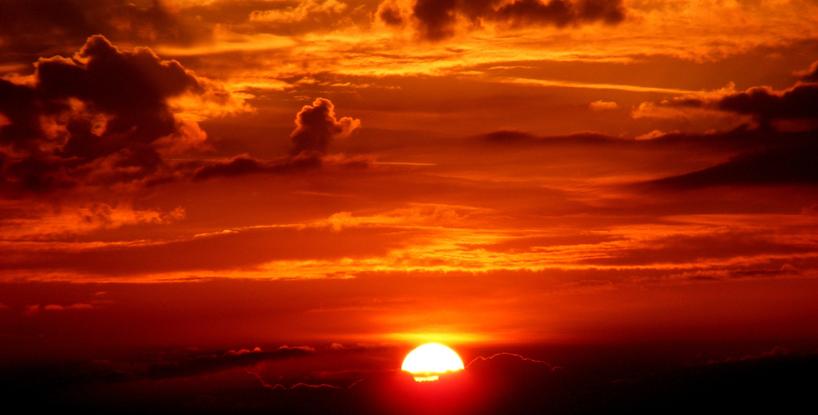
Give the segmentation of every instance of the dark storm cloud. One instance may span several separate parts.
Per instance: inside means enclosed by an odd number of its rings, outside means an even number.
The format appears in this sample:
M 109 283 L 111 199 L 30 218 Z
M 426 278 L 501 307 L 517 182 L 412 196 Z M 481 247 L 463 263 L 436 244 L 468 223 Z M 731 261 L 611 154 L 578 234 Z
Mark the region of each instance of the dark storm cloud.
M 199 78 L 175 61 L 161 59 L 146 47 L 125 52 L 115 47 L 103 36 L 96 35 L 89 38 L 81 50 L 71 58 L 57 57 L 40 59 L 35 65 L 35 72 L 29 81 L 20 83 L 0 79 L 0 111 L 8 121 L 0 130 L 0 151 L 3 155 L 2 177 L 5 190 L 42 191 L 85 183 L 107 184 L 131 182 L 157 175 L 164 166 L 159 147 L 161 138 L 169 141 L 167 145 L 190 138 L 168 103 L 169 99 L 186 94 L 203 95 L 212 91 L 215 86 Z
M 290 137 L 293 143 L 292 154 L 297 155 L 322 154 L 326 153 L 329 146 L 334 139 L 343 138 L 348 136 L 360 127 L 360 120 L 349 117 L 337 118 L 334 105 L 330 100 L 323 98 L 318 98 L 311 104 L 305 105 L 297 114 L 295 120 L 295 127 Z
M 424 37 L 431 40 L 437 40 L 452 36 L 458 17 L 462 17 L 477 25 L 482 21 L 488 21 L 515 26 L 550 25 L 560 27 L 596 22 L 615 24 L 625 19 L 625 11 L 621 0 L 516 0 L 507 2 L 496 0 L 418 0 L 411 11 L 417 21 Z

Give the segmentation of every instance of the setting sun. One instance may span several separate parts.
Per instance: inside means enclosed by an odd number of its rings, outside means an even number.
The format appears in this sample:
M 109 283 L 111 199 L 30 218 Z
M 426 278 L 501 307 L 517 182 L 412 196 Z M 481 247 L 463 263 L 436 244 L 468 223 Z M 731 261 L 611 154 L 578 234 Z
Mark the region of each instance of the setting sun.
M 426 343 L 412 350 L 405 358 L 402 365 L 401 370 L 412 374 L 416 382 L 425 382 L 438 380 L 440 375 L 447 373 L 460 371 L 464 369 L 463 361 L 455 351 L 449 347 L 439 343 Z

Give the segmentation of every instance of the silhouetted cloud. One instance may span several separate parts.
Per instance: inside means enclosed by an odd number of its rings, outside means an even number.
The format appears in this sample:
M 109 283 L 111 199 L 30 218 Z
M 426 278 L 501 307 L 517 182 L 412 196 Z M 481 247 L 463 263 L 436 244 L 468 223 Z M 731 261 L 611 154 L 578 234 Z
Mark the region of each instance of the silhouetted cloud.
M 148 48 L 137 48 L 132 51 L 121 51 L 102 36 L 95 35 L 88 38 L 82 49 L 72 57 L 40 58 L 35 65 L 35 74 L 22 81 L 0 80 L 0 111 L 8 121 L 0 129 L 0 146 L 2 177 L 0 184 L 7 191 L 43 191 L 83 184 L 110 184 L 134 182 L 167 174 L 167 166 L 161 154 L 184 142 L 192 146 L 204 140 L 204 133 L 197 127 L 189 128 L 191 121 L 180 118 L 170 105 L 169 100 L 186 94 L 197 95 L 201 100 L 229 98 L 229 94 L 212 82 L 198 77 L 175 60 L 162 60 Z
M 0 41 L 9 53 L 1 58 L 24 62 L 34 56 L 78 44 L 90 35 L 101 33 L 116 41 L 129 41 L 139 43 L 159 43 L 190 44 L 210 37 L 212 29 L 193 23 L 167 6 L 164 1 L 92 0 L 3 0 L 0 4 Z
M 661 187 L 680 188 L 690 188 L 732 185 L 759 185 L 818 184 L 818 143 L 814 139 L 770 148 L 759 151 L 755 151 L 740 155 L 726 162 L 700 170 L 654 181 L 650 183 Z
M 766 87 L 755 87 L 742 92 L 725 96 L 712 103 L 719 110 L 755 116 L 763 124 L 776 120 L 811 119 L 818 119 L 818 84 L 799 84 L 782 91 L 776 91 Z
M 481 22 L 492 22 L 514 26 L 551 25 L 559 27 L 594 22 L 614 24 L 624 21 L 625 11 L 621 0 L 517 0 L 508 2 L 497 0 L 417 0 L 412 9 L 412 13 L 417 21 L 422 35 L 429 40 L 439 40 L 453 35 L 458 17 L 462 17 L 477 25 Z
M 705 95 L 693 95 L 664 100 L 658 103 L 644 103 L 641 108 L 653 106 L 713 110 L 742 115 L 751 116 L 762 129 L 774 129 L 773 123 L 780 121 L 805 121 L 813 123 L 818 122 L 818 86 L 816 74 L 817 65 L 813 64 L 809 69 L 797 73 L 802 81 L 782 90 L 777 90 L 767 86 L 755 86 L 744 91 L 734 92 L 721 92 Z M 807 128 L 816 128 L 814 124 Z
M 400 26 L 404 24 L 405 20 L 400 7 L 394 0 L 387 0 L 380 4 L 376 12 L 378 19 L 387 25 L 392 26 Z
M 818 82 L 799 82 L 784 90 L 776 90 L 765 86 L 753 87 L 744 91 L 713 94 L 708 96 L 689 96 L 663 101 L 658 104 L 664 106 L 713 110 L 749 116 L 757 122 L 754 128 L 740 128 L 730 132 L 713 134 L 717 140 L 728 140 L 743 136 L 741 151 L 728 161 L 700 170 L 651 181 L 651 185 L 673 188 L 689 188 L 728 185 L 757 185 L 818 184 L 818 140 L 814 137 L 818 129 Z M 809 69 L 797 73 L 803 81 L 812 81 L 818 67 L 814 62 Z
M 360 127 L 361 123 L 358 119 L 347 117 L 337 118 L 334 105 L 330 100 L 323 98 L 317 98 L 312 104 L 304 105 L 295 118 L 295 128 L 290 136 L 293 144 L 292 154 L 296 155 L 303 154 L 324 154 L 333 140 L 347 137 Z
M 180 356 L 176 359 L 168 362 L 157 362 L 149 364 L 144 371 L 137 371 L 130 376 L 138 378 L 143 377 L 158 379 L 197 375 L 238 367 L 249 366 L 265 361 L 297 358 L 313 354 L 314 350 L 302 347 L 294 347 L 282 346 L 275 350 L 265 351 L 258 347 L 242 350 L 229 350 L 223 353 L 191 353 Z
M 795 75 L 801 80 L 807 82 L 818 82 L 818 61 L 816 61 L 811 64 L 809 68 L 801 71 L 797 71 Z
M 225 162 L 220 162 L 207 164 L 197 169 L 193 176 L 193 180 L 203 180 L 218 177 L 228 177 L 259 173 L 282 174 L 317 168 L 321 166 L 321 159 L 317 157 L 292 157 L 274 161 L 266 161 L 260 160 L 246 156 L 239 156 Z
M 802 380 L 818 368 L 818 358 L 812 353 L 763 353 L 745 358 L 693 364 L 673 355 L 673 348 L 660 346 L 649 349 L 622 345 L 590 348 L 574 345 L 572 355 L 574 364 L 559 370 L 532 358 L 512 353 L 501 353 L 479 361 L 460 374 L 444 377 L 432 384 L 416 383 L 391 367 L 391 349 L 370 349 L 342 355 L 331 351 L 307 352 L 280 348 L 267 351 L 257 348 L 238 354 L 217 351 L 187 350 L 164 350 L 153 356 L 124 360 L 14 366 L 1 381 L 11 404 L 25 404 L 34 410 L 68 408 L 90 412 L 167 413 L 299 413 L 412 414 L 420 413 L 483 414 L 533 414 L 657 413 L 667 409 L 669 401 L 673 403 L 673 412 L 694 412 L 704 406 L 718 411 L 748 411 L 760 408 L 771 411 L 796 412 L 812 404 L 812 385 Z M 314 369 L 329 366 L 328 362 L 349 360 L 348 370 L 331 373 Z M 380 370 L 363 370 L 356 366 L 362 357 L 382 362 Z M 277 371 L 289 364 L 297 369 Z M 206 393 L 206 406 L 200 405 Z

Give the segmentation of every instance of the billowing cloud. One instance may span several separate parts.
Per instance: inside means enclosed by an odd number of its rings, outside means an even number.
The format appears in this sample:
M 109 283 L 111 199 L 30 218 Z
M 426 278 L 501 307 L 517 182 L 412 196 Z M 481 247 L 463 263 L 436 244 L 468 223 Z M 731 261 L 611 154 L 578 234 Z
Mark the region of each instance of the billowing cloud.
M 90 36 L 80 51 L 70 58 L 58 57 L 39 59 L 32 76 L 18 81 L 0 80 L 0 111 L 7 121 L 0 128 L 0 168 L 3 172 L 0 187 L 7 191 L 43 191 L 83 184 L 117 184 L 144 181 L 170 174 L 162 153 L 171 152 L 178 147 L 190 147 L 202 142 L 205 136 L 194 120 L 174 110 L 169 103 L 171 99 L 189 95 L 196 96 L 208 105 L 227 104 L 230 96 L 215 83 L 199 77 L 174 60 L 162 60 L 148 48 L 137 48 L 132 51 L 122 51 L 101 35 Z
M 760 123 L 765 124 L 777 120 L 790 120 L 805 119 L 818 120 L 818 84 L 800 84 L 782 91 L 778 91 L 765 87 L 755 87 L 739 93 L 728 95 L 704 105 L 712 105 L 719 110 L 741 114 L 751 115 L 757 118 Z
M 721 90 L 678 97 L 662 101 L 658 103 L 643 103 L 635 116 L 640 116 L 652 112 L 656 113 L 661 116 L 663 108 L 686 110 L 705 110 L 722 112 L 752 117 L 762 128 L 768 129 L 773 127 L 772 123 L 784 121 L 806 121 L 808 128 L 816 126 L 808 124 L 818 122 L 818 86 L 816 74 L 817 65 L 813 64 L 809 69 L 795 73 L 803 80 L 788 88 L 777 90 L 767 86 L 757 86 L 749 88 L 744 91 L 735 91 L 731 85 Z M 675 116 L 684 116 L 685 112 L 676 112 Z
M 377 18 L 382 22 L 388 26 L 401 26 L 406 21 L 401 6 L 394 0 L 386 0 L 379 5 L 376 14 Z
M 248 155 L 241 155 L 222 161 L 205 162 L 193 172 L 192 178 L 197 181 L 220 177 L 231 177 L 252 174 L 285 174 L 314 169 L 326 165 L 345 167 L 367 167 L 371 161 L 367 158 L 349 157 L 342 154 L 326 155 L 329 146 L 333 140 L 348 137 L 362 125 L 359 119 L 348 117 L 337 118 L 333 103 L 328 99 L 318 98 L 312 104 L 303 106 L 295 118 L 295 127 L 290 136 L 292 143 L 290 155 L 271 160 L 258 159 Z
M 330 100 L 323 98 L 318 98 L 311 104 L 305 105 L 297 114 L 295 120 L 295 128 L 290 136 L 293 144 L 292 153 L 296 155 L 301 154 L 324 154 L 333 140 L 347 137 L 360 127 L 361 123 L 359 119 L 344 116 L 340 118 L 336 116 L 334 104 Z
M 458 19 L 464 19 L 476 27 L 483 23 L 494 23 L 510 26 L 523 26 L 550 25 L 560 27 L 596 22 L 615 24 L 624 20 L 625 10 L 621 0 L 515 0 L 511 1 L 489 0 L 417 0 L 413 6 L 411 11 L 424 38 L 432 40 L 439 40 L 453 35 Z M 384 13 L 378 14 L 385 23 L 391 22 L 384 18 Z M 394 12 L 386 14 L 387 18 L 394 17 Z M 381 7 L 381 11 L 395 9 Z

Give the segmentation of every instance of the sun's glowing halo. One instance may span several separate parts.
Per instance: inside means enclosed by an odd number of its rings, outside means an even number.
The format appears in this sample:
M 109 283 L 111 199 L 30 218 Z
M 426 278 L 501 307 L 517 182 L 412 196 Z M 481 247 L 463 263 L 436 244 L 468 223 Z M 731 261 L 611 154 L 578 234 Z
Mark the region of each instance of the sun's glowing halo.
M 463 361 L 455 351 L 447 346 L 439 343 L 426 343 L 416 348 L 407 354 L 402 364 L 401 370 L 412 374 L 416 382 L 426 382 L 439 380 L 440 375 L 448 373 L 460 371 L 464 369 Z

